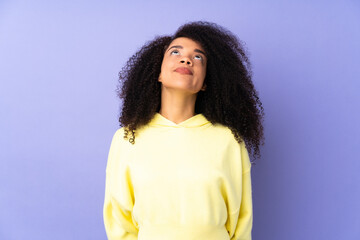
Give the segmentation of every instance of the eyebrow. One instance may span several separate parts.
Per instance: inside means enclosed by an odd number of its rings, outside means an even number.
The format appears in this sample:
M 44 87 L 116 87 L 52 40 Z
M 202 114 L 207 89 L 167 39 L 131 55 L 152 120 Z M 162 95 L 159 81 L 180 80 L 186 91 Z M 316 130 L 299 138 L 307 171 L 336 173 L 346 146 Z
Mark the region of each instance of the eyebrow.
M 166 51 L 168 51 L 173 48 L 178 48 L 182 49 L 184 48 L 180 45 L 176 45 L 171 47 Z M 202 51 L 198 49 L 195 49 L 194 52 L 202 53 L 205 57 L 206 56 L 205 52 Z

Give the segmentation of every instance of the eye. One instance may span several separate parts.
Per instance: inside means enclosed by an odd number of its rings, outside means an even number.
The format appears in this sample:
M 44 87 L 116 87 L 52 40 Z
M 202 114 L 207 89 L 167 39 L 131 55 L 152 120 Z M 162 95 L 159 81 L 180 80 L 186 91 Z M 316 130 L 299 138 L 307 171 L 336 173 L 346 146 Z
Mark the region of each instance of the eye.
M 179 51 L 178 50 L 174 50 L 170 52 L 171 56 L 173 54 L 178 55 L 179 53 Z
M 198 60 L 203 60 L 203 57 L 200 55 L 196 55 L 194 58 Z

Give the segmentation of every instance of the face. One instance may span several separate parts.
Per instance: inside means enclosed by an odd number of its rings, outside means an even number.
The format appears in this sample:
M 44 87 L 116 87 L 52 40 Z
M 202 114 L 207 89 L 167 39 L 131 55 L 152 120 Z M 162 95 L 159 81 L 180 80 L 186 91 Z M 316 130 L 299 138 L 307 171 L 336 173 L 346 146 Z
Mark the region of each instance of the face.
M 168 47 L 165 52 L 161 68 L 161 72 L 159 76 L 159 80 L 162 84 L 162 87 L 179 90 L 191 94 L 195 94 L 201 90 L 205 90 L 204 79 L 205 79 L 207 62 L 206 54 L 200 44 L 188 38 L 182 37 L 173 40 Z

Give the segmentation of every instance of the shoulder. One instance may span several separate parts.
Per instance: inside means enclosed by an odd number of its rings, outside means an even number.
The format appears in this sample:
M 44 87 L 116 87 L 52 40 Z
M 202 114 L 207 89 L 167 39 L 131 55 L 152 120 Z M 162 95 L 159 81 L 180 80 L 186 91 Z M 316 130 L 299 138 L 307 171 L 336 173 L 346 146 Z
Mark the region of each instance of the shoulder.
M 130 146 L 131 144 L 127 138 L 125 138 L 125 127 L 120 127 L 122 128 L 117 129 L 113 135 L 111 144 L 113 147 L 120 148 L 126 146 L 126 144 L 127 142 Z
M 237 141 L 230 128 L 224 125 L 217 123 L 216 124 L 212 124 L 212 126 L 210 129 L 211 134 L 218 139 L 223 142 L 229 144 L 237 144 Z
M 213 135 L 217 137 L 216 138 L 218 141 L 218 146 L 222 146 L 226 148 L 227 155 L 231 161 L 234 161 L 233 165 L 234 164 L 238 166 L 239 168 L 241 164 L 241 169 L 243 169 L 243 172 L 247 172 L 251 169 L 251 164 L 246 144 L 244 140 L 242 138 L 240 142 L 237 141 L 230 128 L 221 124 L 214 124 L 212 128 L 213 128 Z
M 113 135 L 112 142 L 120 142 L 121 140 L 122 138 L 123 140 L 125 128 L 124 127 L 120 127 L 122 128 L 117 129 Z
M 120 165 L 118 164 L 124 164 L 128 158 L 129 153 L 130 155 L 130 150 L 129 146 L 131 146 L 131 143 L 126 139 L 124 139 L 124 127 L 117 129 L 113 135 L 110 148 L 108 155 L 108 168 L 106 169 L 113 168 Z

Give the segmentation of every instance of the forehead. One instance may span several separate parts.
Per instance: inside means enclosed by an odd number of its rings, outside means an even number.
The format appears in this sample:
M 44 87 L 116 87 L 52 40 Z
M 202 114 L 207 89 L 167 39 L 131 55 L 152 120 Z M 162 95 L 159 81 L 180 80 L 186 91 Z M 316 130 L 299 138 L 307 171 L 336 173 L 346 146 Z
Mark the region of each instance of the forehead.
M 170 43 L 169 47 L 176 45 L 179 45 L 185 48 L 199 49 L 200 50 L 204 51 L 204 50 L 200 43 L 197 42 L 192 40 L 192 39 L 184 37 L 180 37 L 175 39 Z

